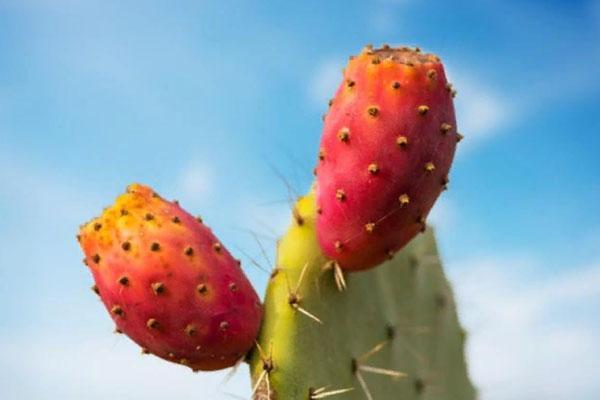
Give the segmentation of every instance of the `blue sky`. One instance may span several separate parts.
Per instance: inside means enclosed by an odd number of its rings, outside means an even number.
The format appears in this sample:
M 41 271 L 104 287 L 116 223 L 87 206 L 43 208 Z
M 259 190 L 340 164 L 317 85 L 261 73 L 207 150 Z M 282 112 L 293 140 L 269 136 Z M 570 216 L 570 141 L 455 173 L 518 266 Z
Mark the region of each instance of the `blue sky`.
M 246 229 L 261 232 L 266 248 L 286 227 L 288 190 L 274 171 L 278 171 L 299 194 L 309 188 L 326 102 L 339 82 L 344 63 L 366 43 L 414 44 L 440 55 L 457 90 L 458 128 L 464 135 L 451 175 L 451 188 L 437 204 L 431 216 L 470 337 L 468 353 L 472 375 L 484 399 L 592 399 L 600 390 L 594 371 L 600 370 L 600 317 L 600 212 L 600 134 L 600 1 L 418 1 L 414 0 L 265 2 L 222 1 L 134 2 L 56 0 L 0 0 L 0 292 L 0 397 L 8 399 L 129 399 L 190 398 L 232 399 L 224 391 L 248 397 L 249 385 L 244 368 L 221 390 L 222 373 L 196 375 L 156 359 L 141 356 L 127 338 L 111 335 L 112 323 L 88 289 L 92 279 L 79 260 L 82 256 L 73 237 L 79 223 L 96 214 L 132 181 L 150 184 L 167 197 L 178 198 L 188 210 L 201 214 L 233 252 L 261 253 Z M 247 272 L 261 293 L 267 276 L 248 265 Z

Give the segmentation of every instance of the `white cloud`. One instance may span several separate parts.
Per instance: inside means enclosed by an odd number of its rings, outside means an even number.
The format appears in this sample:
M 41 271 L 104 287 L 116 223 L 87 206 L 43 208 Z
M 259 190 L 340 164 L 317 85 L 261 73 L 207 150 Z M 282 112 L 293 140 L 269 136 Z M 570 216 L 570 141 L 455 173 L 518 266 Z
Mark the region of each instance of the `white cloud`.
M 310 100 L 321 109 L 326 110 L 328 101 L 334 96 L 336 90 L 342 79 L 343 57 L 338 57 L 323 61 L 318 65 L 312 77 L 308 87 Z
M 481 397 L 486 400 L 537 399 L 590 399 L 600 391 L 600 385 L 595 374 L 600 368 L 600 332 L 596 323 L 590 317 L 600 304 L 600 262 L 587 267 L 575 268 L 553 276 L 537 266 L 534 261 L 525 259 L 499 259 L 491 258 L 467 261 L 450 266 L 449 270 L 458 299 L 460 315 L 469 333 L 468 352 L 472 377 L 481 392 Z
M 242 365 L 227 384 L 222 384 L 230 370 L 209 373 L 205 372 L 194 374 L 187 368 L 165 361 L 153 356 L 142 356 L 137 346 L 123 336 L 110 335 L 108 328 L 106 334 L 97 336 L 71 334 L 60 336 L 46 334 L 44 340 L 39 337 L 4 337 L 0 349 L 3 356 L 0 360 L 0 369 L 7 373 L 12 383 L 2 384 L 5 398 L 59 399 L 68 400 L 83 399 L 90 400 L 111 398 L 122 399 L 164 399 L 166 394 L 171 398 L 195 400 L 199 399 L 228 400 L 234 398 L 229 393 L 248 398 L 251 388 L 247 365 Z
M 213 172 L 210 166 L 195 160 L 189 163 L 180 173 L 176 183 L 176 187 L 173 192 L 178 194 L 182 202 L 190 204 L 196 204 L 207 200 L 213 190 Z
M 470 146 L 502 132 L 504 128 L 514 121 L 515 115 L 514 111 L 504 97 L 504 95 L 485 85 L 473 78 L 467 78 L 464 72 L 460 74 L 448 73 L 449 79 L 458 93 L 455 101 L 458 125 L 458 130 L 467 137 L 464 143 L 461 147 Z

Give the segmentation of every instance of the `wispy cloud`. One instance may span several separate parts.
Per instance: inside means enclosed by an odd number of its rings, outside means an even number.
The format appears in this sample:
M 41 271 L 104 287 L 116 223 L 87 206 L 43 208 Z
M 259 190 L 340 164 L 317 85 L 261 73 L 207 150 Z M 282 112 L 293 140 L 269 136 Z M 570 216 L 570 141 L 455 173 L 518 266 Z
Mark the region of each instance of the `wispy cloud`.
M 191 160 L 183 169 L 179 174 L 173 191 L 183 203 L 194 205 L 205 203 L 213 193 L 214 189 L 214 173 L 211 167 L 205 163 L 195 160 Z
M 595 374 L 600 368 L 600 330 L 596 322 L 588 318 L 600 305 L 600 263 L 579 267 L 545 278 L 540 273 L 540 266 L 533 260 L 526 258 L 492 258 L 468 260 L 450 266 L 451 277 L 456 289 L 461 317 L 469 333 L 468 351 L 472 376 L 481 390 L 482 398 L 487 400 L 536 399 L 565 399 L 569 398 L 590 399 L 600 390 Z
M 45 339 L 37 337 L 2 337 L 0 367 L 5 375 L 13 384 L 2 386 L 3 398 L 50 400 L 58 399 L 69 400 L 84 399 L 89 400 L 113 398 L 120 399 L 164 399 L 167 392 L 171 398 L 195 400 L 202 398 L 218 400 L 230 400 L 235 399 L 227 393 L 248 397 L 251 385 L 247 366 L 243 364 L 228 383 L 223 382 L 230 370 L 209 373 L 205 372 L 195 374 L 187 368 L 165 361 L 153 356 L 142 356 L 138 347 L 123 336 L 110 335 L 108 326 L 105 335 L 93 335 L 84 333 L 79 335 L 44 335 Z
M 308 86 L 308 95 L 310 100 L 314 106 L 319 107 L 319 109 L 326 110 L 329 99 L 333 97 L 335 91 L 342 80 L 342 69 L 344 65 L 345 59 L 341 57 L 332 57 L 318 64 L 314 72 L 311 80 Z
M 502 93 L 488 86 L 469 76 L 478 74 L 467 74 L 465 69 L 451 68 L 449 74 L 449 79 L 458 93 L 455 102 L 459 132 L 466 136 L 465 145 L 469 147 L 484 141 L 503 132 L 503 128 L 511 124 L 516 116 L 514 111 Z M 463 71 L 460 73 L 455 71 Z

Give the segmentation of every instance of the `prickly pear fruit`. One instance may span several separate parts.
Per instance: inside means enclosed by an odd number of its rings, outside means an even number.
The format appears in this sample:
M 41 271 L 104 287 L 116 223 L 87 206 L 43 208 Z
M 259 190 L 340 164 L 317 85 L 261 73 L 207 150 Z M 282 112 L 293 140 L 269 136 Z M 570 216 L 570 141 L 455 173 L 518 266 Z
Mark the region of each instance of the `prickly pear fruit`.
M 437 56 L 406 48 L 392 48 L 385 46 L 379 49 L 366 48 L 358 56 L 351 58 L 325 120 L 317 170 L 318 240 L 325 254 L 339 263 L 343 270 L 361 270 L 376 266 L 399 250 L 417 234 L 425 229 L 425 220 L 435 201 L 448 182 L 448 174 L 457 142 L 461 136 L 457 133 L 453 102 L 454 91 L 446 79 L 442 63 Z
M 93 288 L 100 297 L 116 324 L 118 331 L 126 334 L 142 347 L 144 353 L 151 353 L 164 359 L 185 365 L 195 370 L 213 370 L 232 366 L 252 348 L 261 322 L 262 308 L 258 297 L 241 269 L 239 264 L 201 221 L 187 213 L 175 202 L 166 201 L 148 187 L 134 184 L 97 218 L 83 226 L 78 237 L 86 257 L 85 261 L 94 276 L 95 284 Z

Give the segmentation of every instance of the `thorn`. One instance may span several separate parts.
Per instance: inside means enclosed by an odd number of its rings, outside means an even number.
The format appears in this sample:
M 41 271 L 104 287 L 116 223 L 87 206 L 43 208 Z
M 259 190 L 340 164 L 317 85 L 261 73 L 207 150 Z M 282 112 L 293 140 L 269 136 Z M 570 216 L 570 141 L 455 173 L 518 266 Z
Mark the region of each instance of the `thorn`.
M 306 262 L 303 267 L 300 273 L 294 292 L 296 294 L 298 293 L 303 280 L 305 276 L 305 274 L 309 264 Z
M 180 224 L 181 222 L 180 218 L 178 216 L 174 216 L 172 219 L 172 222 L 176 224 Z
M 298 311 L 319 323 L 322 324 L 324 323 L 317 317 L 303 308 L 299 305 L 300 301 L 299 290 L 309 264 L 306 262 L 302 269 L 294 290 L 291 290 L 289 281 L 287 273 L 285 274 L 289 293 L 288 299 L 288 303 L 294 310 Z
M 325 153 L 323 149 L 321 148 L 319 151 L 318 155 L 318 159 L 321 161 L 324 161 L 325 159 Z
M 148 221 L 150 221 L 154 219 L 154 215 L 150 213 L 147 213 L 145 216 L 145 220 Z
M 365 228 L 366 232 L 370 234 L 373 233 L 373 232 L 375 228 L 375 223 L 367 223 L 366 225 L 365 223 Z
M 96 254 L 93 255 L 92 259 L 95 264 L 99 264 L 99 263 L 101 259 L 100 255 L 96 253 Z
M 421 225 L 421 228 L 420 233 L 425 232 L 426 228 L 426 222 L 425 217 L 421 216 L 417 219 L 417 223 Z
M 408 140 L 406 136 L 398 136 L 396 140 L 396 144 L 402 149 L 404 149 L 406 148 L 408 144 Z
M 296 303 L 292 307 L 296 310 L 320 324 L 323 325 L 325 324 L 316 316 L 300 306 Z
M 401 194 L 403 195 L 399 196 L 399 200 L 398 198 L 401 207 L 403 207 L 409 204 L 410 202 L 410 196 L 409 198 L 408 194 Z
M 456 90 L 452 90 L 451 93 L 452 98 L 455 98 L 457 94 L 457 91 Z
M 367 111 L 370 116 L 375 118 L 376 117 L 379 115 L 379 108 L 375 106 L 371 106 L 369 107 L 368 107 Z
M 341 252 L 343 248 L 343 245 L 341 241 L 337 240 L 334 244 L 334 246 L 337 251 L 337 252 Z
M 371 163 L 368 167 L 368 171 L 371 175 L 375 175 L 378 174 L 379 170 L 379 166 L 375 163 Z
M 111 313 L 112 313 L 120 317 L 122 317 L 124 314 L 124 312 L 121 306 L 117 305 L 114 305 L 111 309 Z
M 237 287 L 236 283 L 235 282 L 231 282 L 228 286 L 229 290 L 232 292 L 236 292 L 238 288 Z
M 207 285 L 203 283 L 202 283 L 198 285 L 197 284 L 196 290 L 198 293 L 202 295 L 207 293 L 208 289 Z
M 445 176 L 441 179 L 441 183 L 444 191 L 448 189 L 449 178 L 446 176 Z
M 426 115 L 429 110 L 429 107 L 426 105 L 422 105 L 418 106 L 417 110 L 420 115 Z
M 141 349 L 141 353 L 142 355 L 146 355 L 150 354 L 150 352 L 147 348 L 143 347 Z
M 189 246 L 184 249 L 184 254 L 191 257 L 193 255 L 194 251 L 192 247 L 190 246 Z
M 435 165 L 431 162 L 427 162 L 424 166 L 424 170 L 428 173 L 430 173 L 434 171 L 435 169 Z
M 354 388 L 347 388 L 328 391 L 325 391 L 327 387 L 323 387 L 321 388 L 316 390 L 311 393 L 309 391 L 309 400 L 316 400 L 325 398 L 345 393 L 349 392 L 354 390 Z
M 197 328 L 192 324 L 188 324 L 185 328 L 185 332 L 187 336 L 191 337 L 195 336 L 197 332 Z
M 334 261 L 333 269 L 334 273 L 334 279 L 337 287 L 340 292 L 346 290 L 347 286 L 345 279 L 344 274 L 339 264 L 340 263 L 338 263 Z
M 433 69 L 431 69 L 427 71 L 427 77 L 432 80 L 436 79 L 437 77 L 437 71 Z
M 456 136 L 456 140 L 458 144 L 460 142 L 463 140 L 464 136 L 461 134 L 457 132 Z
M 184 358 L 183 358 L 179 360 L 179 363 L 182 365 L 187 366 L 188 364 L 188 360 Z
M 358 380 L 361 387 L 367 398 L 367 400 L 373 400 L 373 398 L 369 390 L 367 385 L 359 371 L 356 371 L 355 376 L 356 374 L 357 380 Z
M 116 334 L 123 334 L 123 331 L 117 327 L 116 326 L 113 332 Z
M 375 57 L 372 58 L 371 61 L 372 64 L 377 65 L 381 63 L 381 59 L 380 58 L 375 56 Z
M 344 190 L 342 189 L 337 189 L 336 192 L 336 199 L 342 202 L 346 200 L 346 195 Z
M 448 84 L 447 82 L 445 88 L 448 93 L 451 93 L 453 89 L 453 88 L 452 84 L 448 82 Z
M 440 127 L 440 130 L 443 135 L 447 135 L 450 131 L 452 129 L 452 125 L 451 125 L 447 123 L 442 123 Z
M 351 80 L 352 79 L 347 79 L 346 82 L 346 86 L 349 88 L 351 88 L 355 86 L 355 81 Z
M 119 278 L 118 278 L 117 282 L 121 285 L 124 286 L 128 286 L 130 282 L 128 277 L 124 275 Z
M 147 328 L 151 329 L 155 329 L 158 328 L 159 324 L 157 320 L 155 318 L 151 318 L 147 320 L 146 324 Z
M 222 321 L 219 325 L 220 330 L 222 331 L 226 331 L 229 327 L 229 322 L 225 321 Z
M 96 222 L 93 227 L 93 228 L 95 231 L 99 231 L 102 227 L 102 224 L 97 222 Z
M 407 374 L 402 372 L 393 370 L 363 365 L 359 365 L 358 368 L 360 371 L 383 375 L 392 377 L 393 378 L 403 378 L 408 376 Z
M 397 89 L 396 90 L 400 88 L 401 86 L 400 82 L 396 81 L 392 84 L 393 89 Z
M 160 244 L 157 242 L 153 242 L 151 245 L 150 250 L 154 252 L 158 252 L 160 249 Z
M 268 266 L 272 265 L 274 264 L 269 257 L 263 245 L 258 236 L 254 231 L 250 231 L 250 233 L 253 237 L 255 241 L 258 245 L 260 249 L 262 255 Z M 300 225 L 302 225 L 297 219 L 296 222 Z M 292 211 L 297 211 L 295 206 Z M 298 216 L 300 218 L 302 218 L 299 214 Z M 303 219 L 302 219 L 302 223 L 304 222 Z
M 201 216 L 196 216 L 196 220 L 201 224 L 203 224 L 203 220 Z
M 218 253 L 220 253 L 222 249 L 222 244 L 219 242 L 215 242 L 213 245 L 213 249 Z
M 154 293 L 154 294 L 159 295 L 164 293 L 165 291 L 165 285 L 161 282 L 156 282 L 151 284 L 151 287 Z
M 338 133 L 338 137 L 342 142 L 347 143 L 349 140 L 350 131 L 349 128 L 345 127 L 344 127 L 340 129 Z
M 333 99 L 330 99 L 328 102 L 328 107 L 331 107 L 333 104 Z
M 100 294 L 98 286 L 94 284 L 91 288 L 92 291 L 98 295 Z
M 268 374 L 266 370 L 263 370 L 259 376 L 259 377 L 253 388 L 250 398 L 254 398 L 254 396 L 256 393 L 260 385 L 267 375 Z M 268 398 L 270 399 L 270 393 Z
M 294 206 L 292 210 L 292 212 L 294 220 L 298 226 L 303 226 L 305 221 L 304 220 L 304 219 L 300 214 L 296 206 Z
M 126 209 L 121 209 L 120 211 L 120 215 L 122 216 L 126 216 L 129 215 L 129 211 Z
M 124 241 L 126 242 L 123 242 L 121 246 L 124 251 L 129 251 L 131 248 L 131 243 L 128 241 Z
M 387 259 L 390 260 L 394 258 L 395 252 L 392 250 L 387 250 L 386 255 L 387 255 Z
M 357 362 L 361 362 L 364 361 L 373 355 L 378 353 L 379 352 L 388 345 L 390 341 L 388 339 L 377 344 L 371 349 L 357 358 Z

